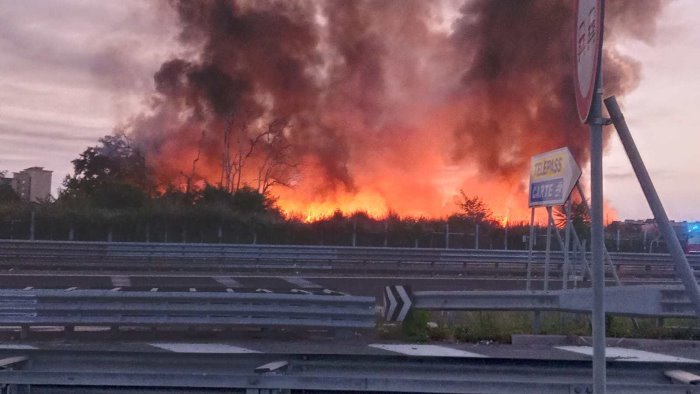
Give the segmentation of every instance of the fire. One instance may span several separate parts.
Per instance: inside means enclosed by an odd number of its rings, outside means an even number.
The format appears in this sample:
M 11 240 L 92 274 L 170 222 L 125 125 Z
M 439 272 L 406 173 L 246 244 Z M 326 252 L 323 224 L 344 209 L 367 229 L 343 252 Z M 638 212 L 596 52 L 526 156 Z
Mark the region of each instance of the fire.
M 318 220 L 333 215 L 337 210 L 348 216 L 356 212 L 363 212 L 374 218 L 382 218 L 391 213 L 403 217 L 443 218 L 459 212 L 458 202 L 460 189 L 470 196 L 476 196 L 483 200 L 492 212 L 508 212 L 505 222 L 516 220 L 525 221 L 528 215 L 526 188 L 524 180 L 509 181 L 484 179 L 477 174 L 473 174 L 465 168 L 461 171 L 456 171 L 452 168 L 432 171 L 435 175 L 426 174 L 424 178 L 418 177 L 414 180 L 402 179 L 397 170 L 387 166 L 373 176 L 357 177 L 358 183 L 353 190 L 336 190 L 332 192 L 319 192 L 313 181 L 315 171 L 309 168 L 307 163 L 306 171 L 311 175 L 307 182 L 300 182 L 292 188 L 281 187 L 274 189 L 274 194 L 278 195 L 277 205 L 289 216 L 301 217 L 308 221 Z
M 510 208 L 505 215 L 502 218 L 500 222 L 502 227 L 507 227 L 509 222 L 510 212 Z
M 374 218 L 381 218 L 387 216 L 389 211 L 386 205 L 386 201 L 379 195 L 368 193 L 360 193 L 356 195 L 343 194 L 335 199 L 325 199 L 306 201 L 295 199 L 283 199 L 279 201 L 280 206 L 285 213 L 289 216 L 299 216 L 300 212 L 305 222 L 311 222 L 326 218 L 333 215 L 336 211 L 340 211 L 345 215 L 350 215 L 357 212 L 363 212 Z
M 457 212 L 459 191 L 481 198 L 503 224 L 529 222 L 530 212 L 527 203 L 527 175 L 530 156 L 567 145 L 582 167 L 588 159 L 589 140 L 575 107 L 571 58 L 572 7 L 569 1 L 470 1 L 442 16 L 443 6 L 436 2 L 252 2 L 246 1 L 200 2 L 170 1 L 176 14 L 187 56 L 168 58 L 154 75 L 155 90 L 142 114 L 132 118 L 127 128 L 147 157 L 149 167 L 163 184 L 177 184 L 182 178 L 226 185 L 245 185 L 271 192 L 285 213 L 312 221 L 340 212 L 346 214 L 361 211 L 378 218 L 394 212 L 400 216 L 442 218 Z M 616 32 L 652 25 L 661 5 L 640 7 L 625 5 L 610 8 L 605 56 L 606 91 L 621 97 L 635 87 L 641 74 L 633 58 L 619 54 L 614 41 Z M 277 185 L 268 190 L 273 175 Z M 544 215 L 538 212 L 537 221 L 542 224 Z M 437 21 L 449 16 L 449 24 Z M 626 23 L 632 16 L 637 23 Z

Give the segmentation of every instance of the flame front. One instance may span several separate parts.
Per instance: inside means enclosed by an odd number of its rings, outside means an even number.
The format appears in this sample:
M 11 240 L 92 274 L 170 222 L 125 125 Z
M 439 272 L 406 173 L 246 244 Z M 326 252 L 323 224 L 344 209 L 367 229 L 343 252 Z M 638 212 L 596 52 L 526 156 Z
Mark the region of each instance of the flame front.
M 580 123 L 574 101 L 572 54 L 573 14 L 570 0 L 469 1 L 464 4 L 417 0 L 386 2 L 340 1 L 230 2 L 175 1 L 170 2 L 181 26 L 180 37 L 188 55 L 167 60 L 154 75 L 155 91 L 144 114 L 133 117 L 126 127 L 146 156 L 149 167 L 164 185 L 207 181 L 233 191 L 244 185 L 271 193 L 285 212 L 313 222 L 338 210 L 348 215 L 358 210 L 379 218 L 392 212 L 402 216 L 444 217 L 456 212 L 459 191 L 481 198 L 504 224 L 529 220 L 526 186 L 530 156 L 567 145 L 582 166 L 588 159 L 588 134 Z M 662 3 L 656 0 L 645 0 L 644 6 L 613 1 L 606 17 L 605 90 L 620 97 L 635 87 L 640 75 L 638 63 L 616 51 L 616 36 L 653 25 Z

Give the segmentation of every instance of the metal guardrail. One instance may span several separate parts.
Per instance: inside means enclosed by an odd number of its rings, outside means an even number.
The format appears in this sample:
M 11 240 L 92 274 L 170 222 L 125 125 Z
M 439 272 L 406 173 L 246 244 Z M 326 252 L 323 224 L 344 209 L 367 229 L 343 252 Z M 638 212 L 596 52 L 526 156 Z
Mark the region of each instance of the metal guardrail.
M 453 275 L 462 274 L 516 276 L 524 275 L 527 262 L 527 251 L 500 250 L 442 249 L 270 245 L 128 243 L 0 240 L 0 269 L 33 270 L 157 271 L 242 272 L 335 273 L 356 274 Z M 611 253 L 613 263 L 622 278 L 645 277 L 674 279 L 674 269 L 669 254 Z M 551 252 L 551 275 L 560 275 L 563 262 L 563 252 Z M 543 269 L 544 251 L 535 251 L 533 255 L 533 269 L 536 274 Z M 700 255 L 690 255 L 688 259 L 696 269 L 700 269 Z
M 12 361 L 0 374 L 0 383 L 10 385 L 14 389 L 35 393 L 48 392 L 66 392 L 77 393 L 103 391 L 153 392 L 184 391 L 193 393 L 219 391 L 255 393 L 325 392 L 422 393 L 534 393 L 567 394 L 592 392 L 591 377 L 591 364 L 589 360 L 553 360 L 375 355 L 335 354 L 208 354 L 160 352 L 0 350 L 0 361 Z M 607 389 L 609 393 L 700 394 L 700 386 L 681 383 L 668 375 L 669 371 L 695 371 L 695 364 L 640 362 L 620 362 L 612 360 L 608 363 Z
M 589 289 L 571 289 L 546 292 L 516 291 L 419 291 L 411 294 L 412 308 L 429 310 L 494 311 L 552 311 L 590 313 L 592 306 L 592 295 Z M 698 318 L 682 286 L 617 286 L 605 288 L 605 310 L 607 314 L 647 317 L 667 317 Z
M 42 326 L 178 326 L 214 327 L 221 326 L 264 326 L 336 328 L 370 328 L 375 326 L 375 299 L 370 297 L 331 295 L 258 293 L 150 292 L 122 292 L 106 290 L 0 290 L 0 325 Z

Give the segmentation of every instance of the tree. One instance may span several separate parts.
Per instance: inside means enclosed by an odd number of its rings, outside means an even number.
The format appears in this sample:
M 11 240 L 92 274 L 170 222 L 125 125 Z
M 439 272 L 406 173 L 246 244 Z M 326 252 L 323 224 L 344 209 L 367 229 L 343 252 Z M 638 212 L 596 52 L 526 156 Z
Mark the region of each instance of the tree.
M 222 163 L 222 171 L 220 185 L 224 190 L 234 193 L 245 187 L 250 187 L 251 174 L 257 173 L 257 190 L 265 195 L 273 185 L 286 185 L 289 177 L 289 170 L 295 166 L 291 161 L 289 157 L 292 148 L 285 135 L 285 130 L 289 124 L 288 118 L 275 118 L 266 123 L 262 121 L 250 121 L 252 115 L 244 113 L 237 117 L 231 115 L 224 129 L 224 147 Z M 257 171 L 250 169 L 251 165 L 257 167 Z
M 12 187 L 8 184 L 4 183 L 0 183 L 0 205 L 5 204 L 16 204 L 21 201 L 20 197 Z
M 583 202 L 572 202 L 570 216 L 573 228 L 580 237 L 587 239 L 590 228 L 590 216 Z M 556 206 L 553 213 L 555 225 L 560 228 L 563 228 L 566 224 L 566 212 L 564 206 Z
M 264 144 L 261 148 L 262 154 L 262 161 L 258 168 L 257 189 L 260 193 L 266 195 L 271 187 L 275 185 L 289 186 L 288 181 L 290 177 L 289 172 L 297 165 L 290 160 L 292 146 L 287 139 L 284 133 L 284 129 L 289 125 L 287 119 L 277 119 L 269 124 Z
M 72 161 L 75 173 L 64 180 L 65 193 L 78 193 L 90 196 L 102 187 L 108 184 L 125 184 L 149 193 L 153 188 L 149 179 L 144 156 L 140 151 L 124 133 L 102 137 L 99 141 L 100 145 L 89 147 L 76 159 Z
M 465 194 L 464 190 L 460 190 L 461 198 L 457 203 L 460 209 L 460 216 L 475 223 L 479 223 L 492 220 L 493 213 L 484 202 L 477 196 L 471 197 Z
M 15 204 L 21 201 L 20 197 L 12 187 L 10 183 L 2 180 L 6 178 L 7 172 L 6 170 L 0 170 L 0 204 Z

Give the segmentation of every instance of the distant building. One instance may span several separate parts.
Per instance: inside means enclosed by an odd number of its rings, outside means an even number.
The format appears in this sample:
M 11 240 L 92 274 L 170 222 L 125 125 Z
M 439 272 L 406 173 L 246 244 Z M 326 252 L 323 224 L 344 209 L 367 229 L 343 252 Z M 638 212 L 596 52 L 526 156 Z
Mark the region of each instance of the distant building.
M 15 172 L 13 178 L 0 178 L 0 183 L 10 184 L 20 198 L 26 201 L 35 202 L 50 198 L 52 171 L 44 170 L 43 167 L 31 167 L 19 172 Z

